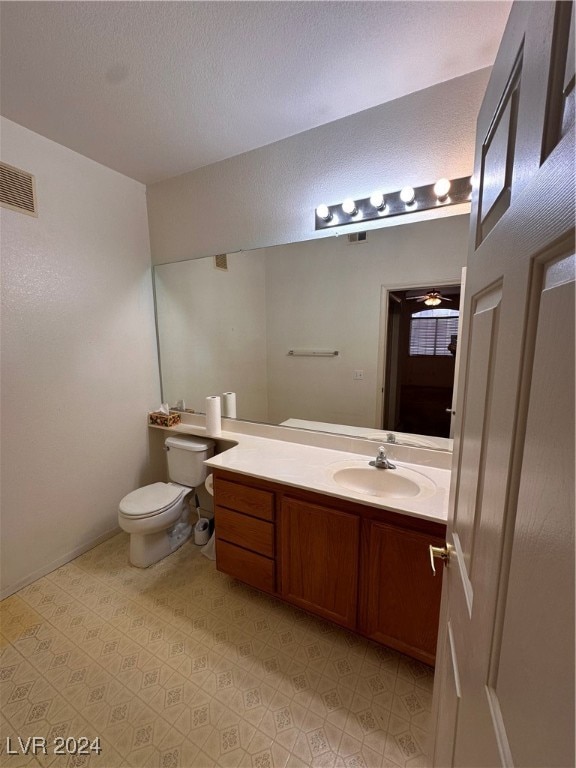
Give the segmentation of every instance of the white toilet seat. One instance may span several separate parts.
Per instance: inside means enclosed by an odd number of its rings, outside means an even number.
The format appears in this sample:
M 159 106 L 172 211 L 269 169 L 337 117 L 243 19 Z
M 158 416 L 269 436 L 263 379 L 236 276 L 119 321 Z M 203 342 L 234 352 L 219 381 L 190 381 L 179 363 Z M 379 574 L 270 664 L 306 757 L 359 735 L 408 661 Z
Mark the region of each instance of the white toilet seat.
M 144 519 L 159 515 L 177 503 L 187 491 L 192 489 L 173 483 L 158 482 L 137 489 L 124 496 L 119 505 L 120 515 L 131 520 Z

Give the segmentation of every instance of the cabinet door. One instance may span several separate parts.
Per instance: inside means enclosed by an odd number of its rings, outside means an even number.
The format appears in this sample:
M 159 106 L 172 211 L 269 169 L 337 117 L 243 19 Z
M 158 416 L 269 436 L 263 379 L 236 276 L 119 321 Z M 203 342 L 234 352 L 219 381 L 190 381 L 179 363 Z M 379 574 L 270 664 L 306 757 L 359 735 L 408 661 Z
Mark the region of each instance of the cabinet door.
M 303 608 L 351 629 L 356 627 L 359 539 L 360 519 L 355 515 L 338 511 L 326 507 L 285 497 L 282 503 L 282 556 L 281 567 L 282 597 Z
M 434 663 L 436 647 L 443 568 L 438 568 L 436 577 L 431 572 L 428 545 L 443 546 L 443 540 L 427 534 L 407 530 L 374 521 L 365 521 L 363 530 L 361 591 L 360 598 L 360 630 L 373 639 L 430 664 Z

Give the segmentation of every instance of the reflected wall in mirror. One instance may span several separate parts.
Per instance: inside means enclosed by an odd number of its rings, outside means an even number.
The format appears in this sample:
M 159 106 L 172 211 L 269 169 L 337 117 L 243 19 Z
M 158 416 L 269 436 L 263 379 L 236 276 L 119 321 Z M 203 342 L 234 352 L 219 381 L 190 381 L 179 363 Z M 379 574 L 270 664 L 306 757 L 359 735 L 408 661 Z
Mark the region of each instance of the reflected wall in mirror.
M 184 399 L 187 407 L 204 413 L 205 397 L 229 391 L 237 392 L 237 418 L 277 424 L 292 420 L 325 424 L 327 430 L 367 436 L 370 430 L 386 429 L 384 412 L 388 301 L 389 291 L 426 286 L 431 289 L 459 283 L 467 249 L 469 215 L 461 215 L 368 231 L 366 241 L 351 243 L 345 235 L 227 255 L 227 269 L 218 268 L 213 257 L 160 265 L 155 268 L 155 292 L 163 400 L 172 404 Z M 289 351 L 338 351 L 334 356 L 296 356 Z

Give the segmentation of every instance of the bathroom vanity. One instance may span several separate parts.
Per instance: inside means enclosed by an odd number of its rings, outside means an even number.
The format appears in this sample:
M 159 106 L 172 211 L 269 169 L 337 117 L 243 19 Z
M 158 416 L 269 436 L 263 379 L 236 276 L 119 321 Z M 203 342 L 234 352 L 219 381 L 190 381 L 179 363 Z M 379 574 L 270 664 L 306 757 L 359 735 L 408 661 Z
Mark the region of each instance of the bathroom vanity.
M 451 457 L 445 452 L 393 445 L 387 449 L 396 469 L 377 469 L 370 465 L 378 446 L 370 441 L 225 419 L 216 454 L 204 462 L 213 475 L 216 544 L 216 567 L 223 573 L 318 616 L 429 664 L 434 664 L 442 581 L 442 567 L 434 577 L 430 564 L 429 545 L 441 547 L 445 544 Z M 202 416 L 186 415 L 186 422 L 171 428 L 149 427 L 171 432 L 206 436 Z
M 428 545 L 443 546 L 445 539 L 445 523 L 332 496 L 220 469 L 214 469 L 214 488 L 217 569 L 233 577 L 315 614 L 429 664 L 434 664 L 442 579 L 441 570 L 435 578 L 430 567 Z

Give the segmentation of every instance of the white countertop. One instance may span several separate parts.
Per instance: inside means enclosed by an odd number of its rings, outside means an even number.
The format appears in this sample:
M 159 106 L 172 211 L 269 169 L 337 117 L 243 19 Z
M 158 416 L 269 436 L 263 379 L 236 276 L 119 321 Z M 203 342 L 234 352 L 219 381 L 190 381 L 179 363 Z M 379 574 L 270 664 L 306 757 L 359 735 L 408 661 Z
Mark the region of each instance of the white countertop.
M 208 466 L 360 503 L 369 506 L 398 512 L 402 514 L 439 522 L 447 522 L 451 458 L 450 452 L 390 444 L 385 446 L 389 457 L 397 467 L 421 473 L 436 486 L 432 493 L 403 498 L 379 497 L 349 490 L 336 483 L 332 477 L 334 470 L 348 466 L 367 466 L 377 453 L 377 446 L 372 442 L 352 437 L 222 418 L 222 433 L 217 436 L 208 434 L 205 427 L 205 416 L 196 414 L 182 414 L 182 423 L 170 428 L 149 426 L 153 430 L 161 430 L 169 434 L 184 434 L 214 438 L 219 444 L 219 453 L 205 462 Z M 373 470 L 388 472 L 395 470 Z
M 370 428 L 363 428 L 344 425 L 290 418 L 280 423 L 284 426 L 351 436 L 361 439 L 387 444 L 447 451 L 453 451 L 453 440 L 449 438 L 422 435 Z M 391 434 L 395 438 L 392 442 L 388 439 Z
M 370 506 L 399 512 L 403 514 L 433 521 L 446 522 L 447 518 L 450 470 L 395 460 L 396 465 L 422 474 L 436 486 L 430 495 L 402 498 L 378 497 L 349 490 L 336 483 L 332 476 L 334 470 L 348 466 L 367 466 L 374 456 L 329 449 L 234 433 L 223 433 L 221 439 L 234 441 L 238 444 L 218 454 L 205 462 L 208 466 L 316 492 L 339 498 L 352 500 Z M 390 472 L 395 470 L 374 470 Z

